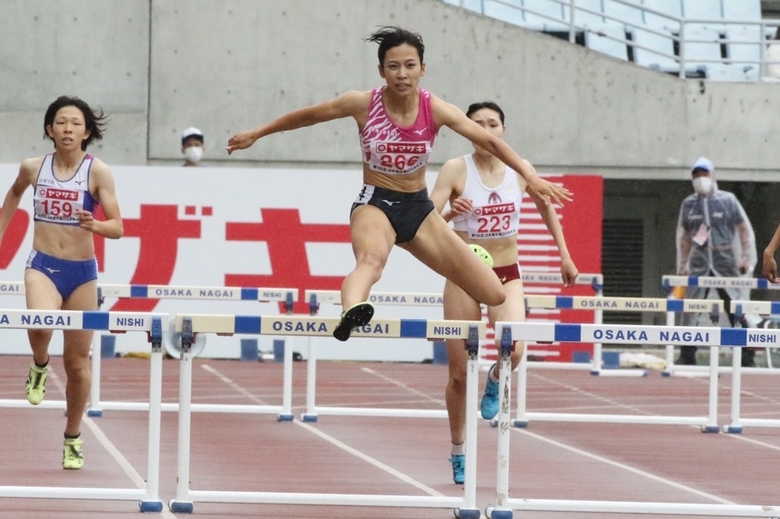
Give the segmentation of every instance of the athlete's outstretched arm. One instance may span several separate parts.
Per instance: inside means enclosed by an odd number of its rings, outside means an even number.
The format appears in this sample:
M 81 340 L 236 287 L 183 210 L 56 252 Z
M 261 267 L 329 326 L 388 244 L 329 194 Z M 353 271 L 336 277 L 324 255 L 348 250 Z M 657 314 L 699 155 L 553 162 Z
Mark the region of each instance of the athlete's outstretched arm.
M 534 202 L 548 230 L 552 235 L 560 254 L 561 262 L 561 271 L 563 282 L 565 286 L 573 286 L 578 275 L 578 270 L 569 253 L 561 225 L 556 212 L 554 206 L 550 204 L 546 204 L 534 194 L 529 192 L 529 195 Z M 530 168 L 534 167 L 529 163 Z
M 34 178 L 40 165 L 42 158 L 37 159 L 28 159 L 22 162 L 17 176 L 5 197 L 0 215 L 0 244 L 5 233 L 26 189 L 31 185 Z
M 446 126 L 485 149 L 518 173 L 527 181 L 529 193 L 534 193 L 546 204 L 551 200 L 560 205 L 563 200 L 571 201 L 571 191 L 540 178 L 536 172 L 502 139 L 492 134 L 470 119 L 456 106 L 434 97 L 432 105 L 435 119 L 439 126 Z
M 275 133 L 297 129 L 336 119 L 352 116 L 358 118 L 362 111 L 367 112 L 368 93 L 364 92 L 350 91 L 326 102 L 292 111 L 266 124 L 239 133 L 230 138 L 226 149 L 229 154 L 237 150 L 245 149 L 251 146 L 259 139 Z

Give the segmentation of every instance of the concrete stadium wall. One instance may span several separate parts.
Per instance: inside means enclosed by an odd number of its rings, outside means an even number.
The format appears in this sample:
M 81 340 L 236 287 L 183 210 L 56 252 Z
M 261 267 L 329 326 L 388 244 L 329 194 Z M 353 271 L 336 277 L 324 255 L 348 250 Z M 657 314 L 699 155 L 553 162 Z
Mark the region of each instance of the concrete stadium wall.
M 7 130 L 0 144 L 0 162 L 16 162 L 51 149 L 41 138 L 43 111 L 56 96 L 68 92 L 104 108 L 112 118 L 105 140 L 91 151 L 110 164 L 181 163 L 179 134 L 186 126 L 198 126 L 205 132 L 208 164 L 257 165 L 359 165 L 354 122 L 344 120 L 297 131 L 295 136 L 273 136 L 229 160 L 223 150 L 228 136 L 298 107 L 328 99 L 348 89 L 369 89 L 382 83 L 376 68 L 376 45 L 362 40 L 379 25 L 396 24 L 421 32 L 426 42 L 427 73 L 421 84 L 440 97 L 463 108 L 473 100 L 492 99 L 500 103 L 508 115 L 509 141 L 543 171 L 583 171 L 612 177 L 683 179 L 690 163 L 702 153 L 716 162 L 721 179 L 759 173 L 774 176 L 780 157 L 777 141 L 780 107 L 777 85 L 704 83 L 680 79 L 614 60 L 574 45 L 473 14 L 434 0 L 375 1 L 369 0 L 242 0 L 177 2 L 172 0 L 0 0 L 0 125 Z M 468 142 L 444 129 L 432 160 L 437 163 L 470 150 Z

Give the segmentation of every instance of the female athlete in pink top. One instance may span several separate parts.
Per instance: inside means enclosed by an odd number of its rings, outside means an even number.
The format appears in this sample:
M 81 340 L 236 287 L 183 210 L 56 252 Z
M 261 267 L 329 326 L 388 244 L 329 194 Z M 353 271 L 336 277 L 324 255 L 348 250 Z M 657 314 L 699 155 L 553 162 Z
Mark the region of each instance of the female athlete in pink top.
M 446 126 L 492 153 L 526 179 L 529 190 L 548 203 L 570 200 L 570 192 L 542 179 L 502 140 L 469 119 L 460 109 L 418 88 L 420 78 L 425 74 L 424 45 L 419 35 L 398 27 L 384 27 L 367 39 L 378 44 L 379 73 L 387 85 L 371 91 L 350 91 L 326 102 L 290 112 L 267 124 L 234 135 L 228 142 L 227 153 L 250 147 L 259 139 L 278 132 L 291 130 L 349 116 L 356 121 L 361 139 L 364 185 L 351 209 L 350 226 L 356 267 L 345 279 L 341 288 L 342 306 L 346 309 L 333 335 L 340 340 L 348 340 L 351 330 L 369 323 L 374 310 L 367 301 L 371 287 L 378 281 L 394 244 L 404 248 L 432 269 L 462 288 L 477 301 L 491 305 L 501 304 L 505 298 L 505 292 L 498 278 L 453 231 L 435 210 L 427 192 L 425 173 L 430 147 L 439 128 Z

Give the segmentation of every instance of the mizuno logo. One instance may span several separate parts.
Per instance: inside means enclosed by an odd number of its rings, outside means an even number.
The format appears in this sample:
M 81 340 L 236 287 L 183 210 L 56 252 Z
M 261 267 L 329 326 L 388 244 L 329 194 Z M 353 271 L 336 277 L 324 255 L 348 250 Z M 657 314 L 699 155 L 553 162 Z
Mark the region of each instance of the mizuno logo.
M 399 203 L 399 201 L 391 201 L 383 199 L 382 198 L 382 202 L 386 203 L 387 205 L 392 206 L 395 204 Z
M 75 183 L 80 185 L 80 184 L 84 183 L 84 180 L 75 180 Z
M 500 281 L 503 285 L 506 282 L 507 278 L 506 276 L 502 276 L 500 279 Z
M 44 267 L 50 274 L 56 273 L 61 271 L 58 269 L 53 269 L 48 267 Z
M 419 130 L 415 130 L 412 132 L 418 134 L 416 135 L 421 135 L 427 130 L 427 126 Z

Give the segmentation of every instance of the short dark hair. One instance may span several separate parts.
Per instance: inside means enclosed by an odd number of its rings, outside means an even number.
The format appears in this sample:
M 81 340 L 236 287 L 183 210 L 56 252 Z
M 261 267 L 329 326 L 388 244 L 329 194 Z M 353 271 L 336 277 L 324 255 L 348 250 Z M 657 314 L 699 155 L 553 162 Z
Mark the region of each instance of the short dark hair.
M 495 102 L 491 101 L 484 101 L 482 102 L 474 103 L 469 106 L 466 113 L 467 117 L 471 118 L 471 115 L 479 110 L 487 108 L 496 112 L 499 114 L 502 125 L 504 125 L 505 120 L 505 116 L 502 110 Z
M 73 106 L 79 109 L 84 116 L 86 129 L 91 134 L 81 144 L 81 148 L 84 152 L 90 144 L 96 140 L 102 140 L 103 136 L 103 131 L 108 121 L 102 109 L 92 109 L 86 102 L 75 96 L 60 96 L 53 102 L 49 106 L 45 114 L 44 121 L 44 139 L 53 140 L 46 129 L 53 124 L 55 116 L 60 109 L 67 106 Z
M 379 64 L 383 65 L 386 54 L 389 49 L 397 47 L 404 44 L 408 44 L 416 48 L 421 63 L 423 63 L 425 49 L 422 38 L 419 34 L 407 30 L 397 26 L 384 26 L 372 34 L 367 40 L 379 44 L 378 54 Z

